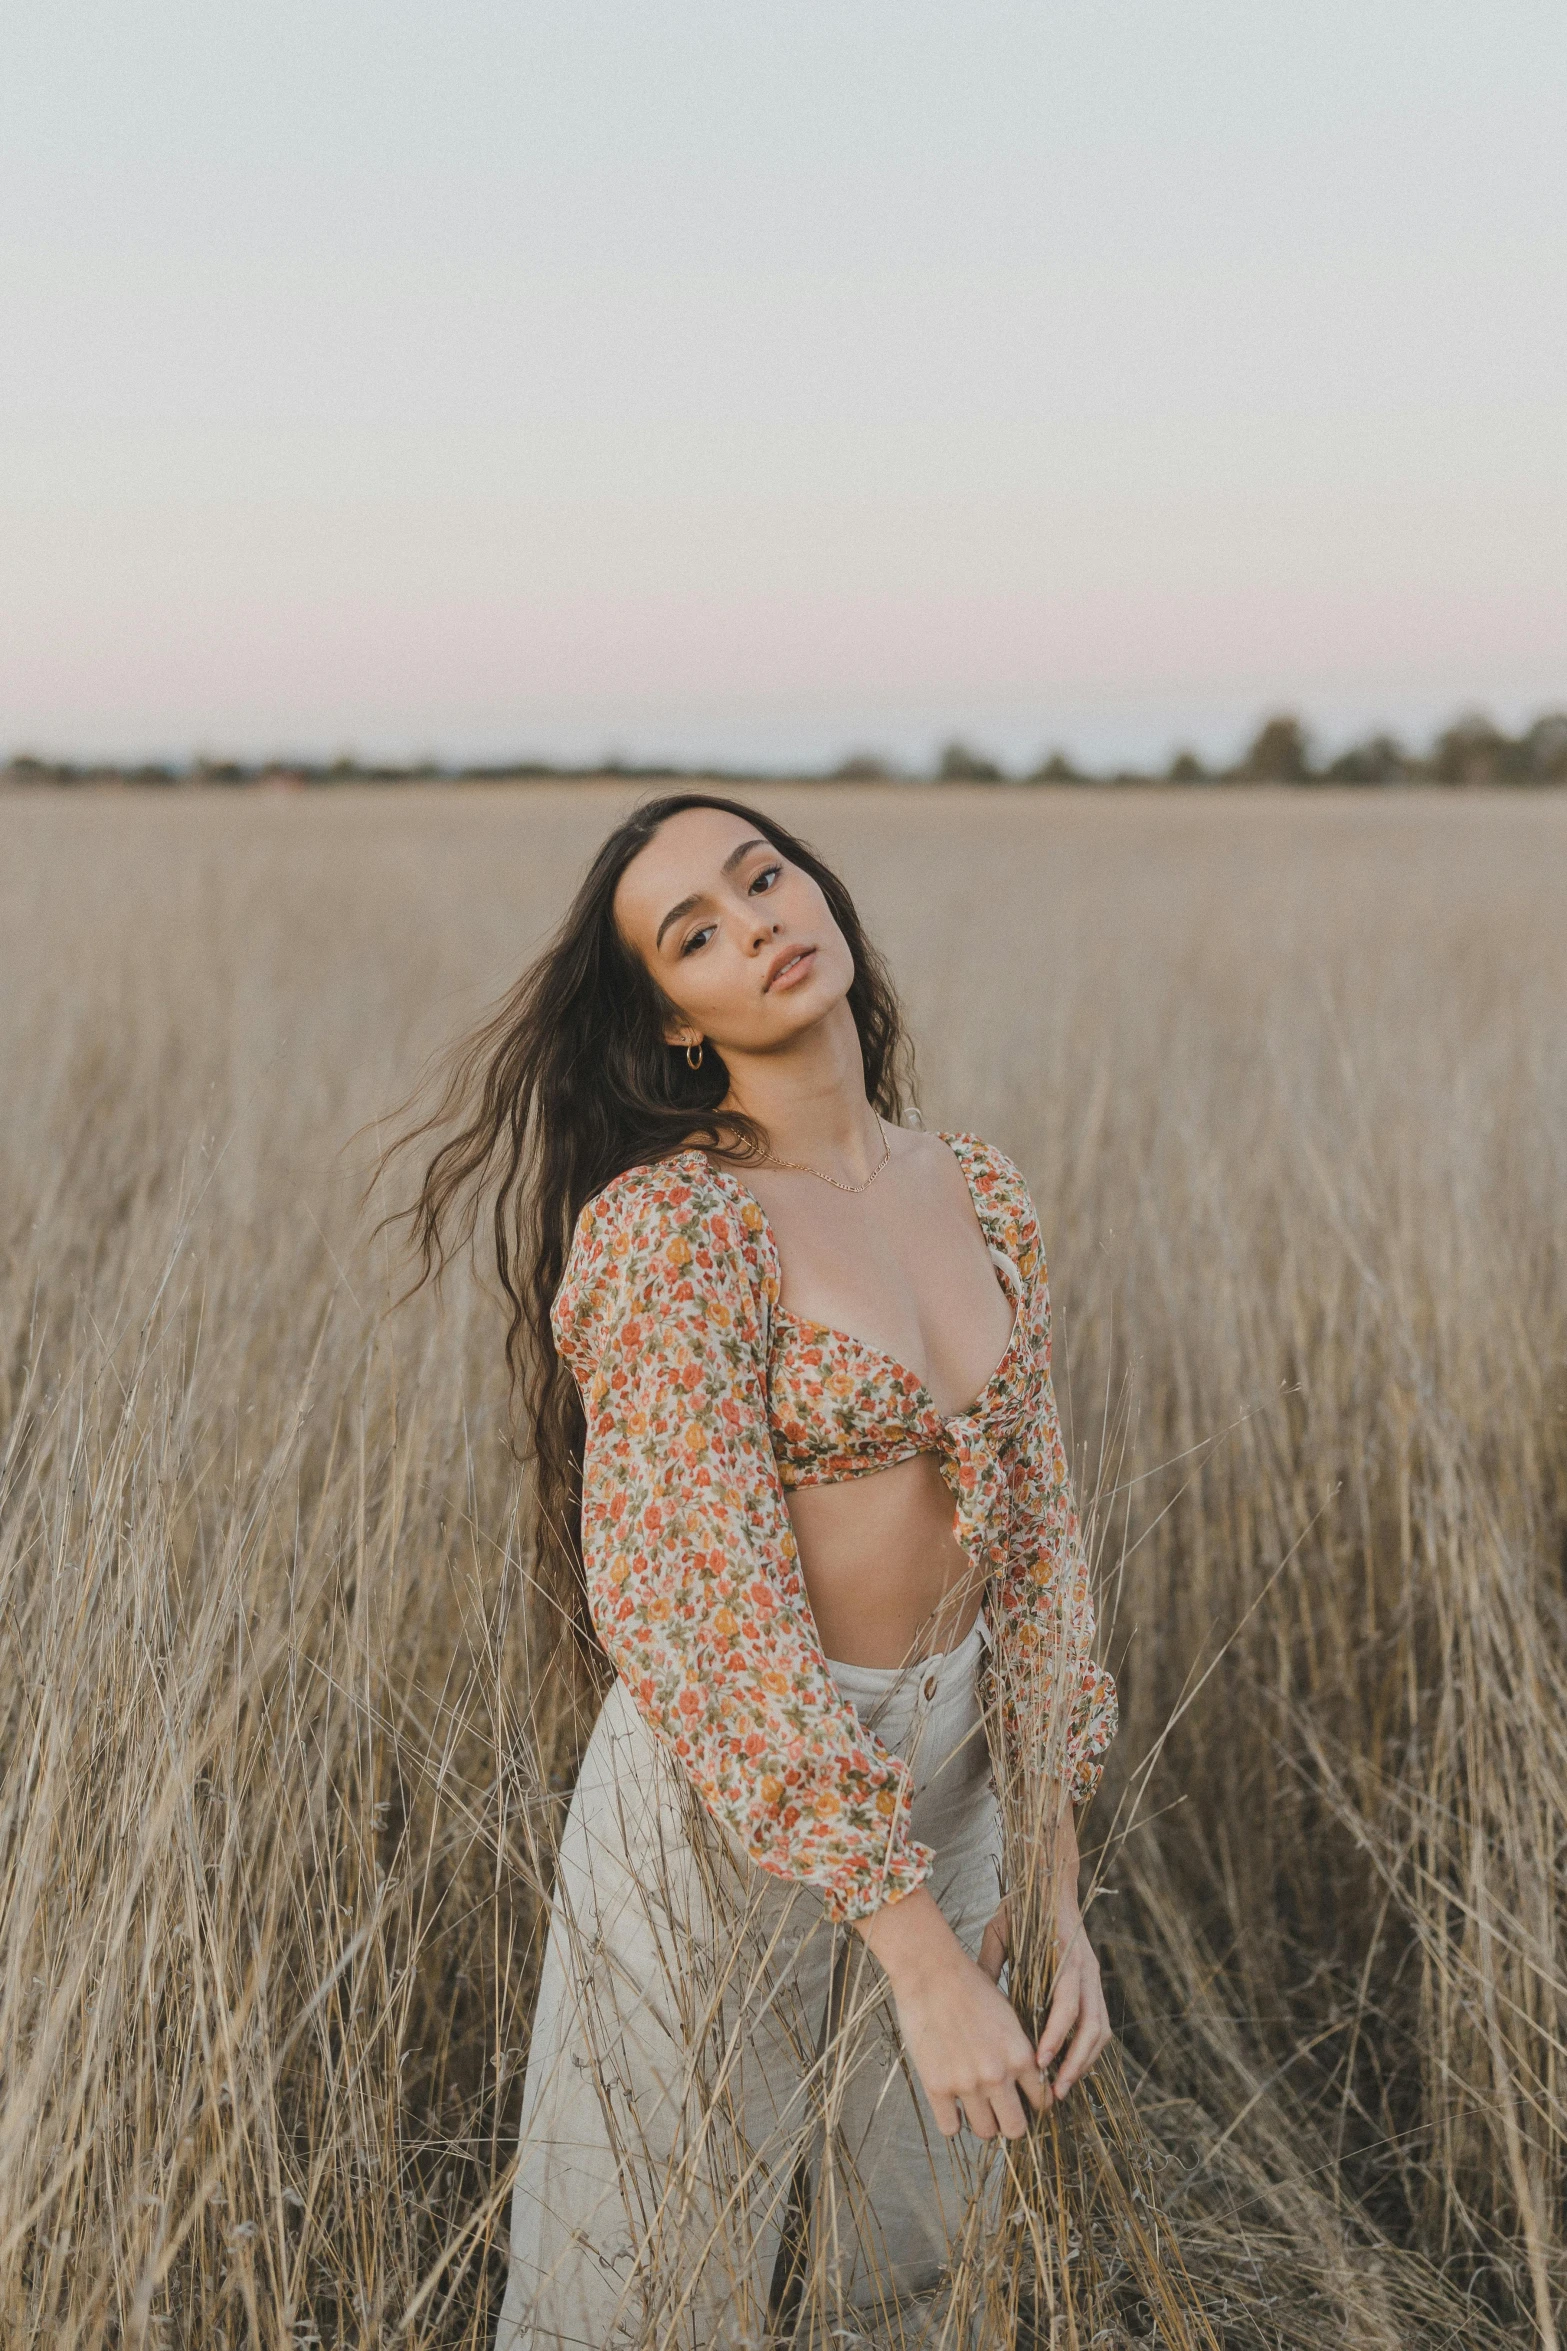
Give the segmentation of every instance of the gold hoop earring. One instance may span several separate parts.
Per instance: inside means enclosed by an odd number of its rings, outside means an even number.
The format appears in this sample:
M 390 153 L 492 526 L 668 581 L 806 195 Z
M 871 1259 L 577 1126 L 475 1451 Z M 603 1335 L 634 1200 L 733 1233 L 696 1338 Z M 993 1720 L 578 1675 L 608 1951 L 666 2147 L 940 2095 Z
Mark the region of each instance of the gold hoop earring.
M 704 1049 L 703 1040 L 698 1040 L 694 1046 L 688 1042 L 685 1052 L 688 1067 L 694 1071 L 702 1068 Z

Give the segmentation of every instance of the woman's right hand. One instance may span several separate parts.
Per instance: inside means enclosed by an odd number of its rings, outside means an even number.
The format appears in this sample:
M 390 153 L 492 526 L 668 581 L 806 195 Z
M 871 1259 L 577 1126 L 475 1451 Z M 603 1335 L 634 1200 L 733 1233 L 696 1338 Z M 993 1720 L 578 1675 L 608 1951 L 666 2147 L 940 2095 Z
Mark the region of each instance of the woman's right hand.
M 965 1952 L 928 1889 L 921 1887 L 856 1924 L 890 1980 L 904 2044 L 945 2136 L 955 2136 L 964 2123 L 981 2138 L 1022 2136 L 1027 2127 L 1024 2099 L 1038 2112 L 1049 2100 L 1049 2090 L 1026 2031 L 988 1973 Z

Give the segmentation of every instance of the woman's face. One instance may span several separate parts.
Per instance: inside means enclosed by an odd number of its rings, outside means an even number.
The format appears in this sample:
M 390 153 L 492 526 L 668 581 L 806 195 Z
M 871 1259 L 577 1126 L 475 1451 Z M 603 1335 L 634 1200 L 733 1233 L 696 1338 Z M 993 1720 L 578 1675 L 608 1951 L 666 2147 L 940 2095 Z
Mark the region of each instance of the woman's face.
M 627 867 L 614 897 L 617 928 L 677 1011 L 666 1032 L 671 1045 L 711 1038 L 718 1051 L 764 1052 L 787 1043 L 818 1021 L 846 996 L 854 978 L 852 957 L 818 884 L 743 820 L 724 811 L 696 807 L 671 816 Z

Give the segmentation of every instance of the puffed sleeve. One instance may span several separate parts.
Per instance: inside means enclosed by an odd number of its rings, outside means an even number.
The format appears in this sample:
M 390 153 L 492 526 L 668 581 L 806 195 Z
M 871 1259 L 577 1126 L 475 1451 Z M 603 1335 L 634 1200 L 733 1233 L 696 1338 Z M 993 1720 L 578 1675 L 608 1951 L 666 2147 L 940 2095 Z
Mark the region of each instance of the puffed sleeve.
M 1000 1580 L 998 1613 L 1007 1636 L 999 1646 L 1001 1707 L 1009 1736 L 1024 1745 L 1035 1764 L 1062 1779 L 1077 1804 L 1086 1803 L 1096 1789 L 1119 1719 L 1114 1678 L 1095 1656 L 1096 1623 L 1090 1576 L 1061 1429 L 1051 1370 L 1051 1317 L 1047 1273 L 1037 1216 L 1021 1173 L 1003 1153 L 983 1145 L 986 1222 L 1000 1238 L 1022 1277 L 1025 1334 L 1035 1365 L 1030 1405 L 1003 1455 L 1009 1494 L 1006 1570 Z
M 907 1893 L 929 1874 L 934 1855 L 909 1833 L 909 1768 L 865 1730 L 827 1671 L 806 1597 L 767 1427 L 762 1298 L 744 1252 L 743 1213 L 728 1202 L 695 1154 L 620 1176 L 582 1212 L 553 1316 L 557 1340 L 580 1385 L 586 1416 L 581 1539 L 589 1604 L 599 1639 L 645 1720 L 679 1760 L 711 1812 L 767 1871 L 816 1886 L 834 1918 L 852 1921 Z

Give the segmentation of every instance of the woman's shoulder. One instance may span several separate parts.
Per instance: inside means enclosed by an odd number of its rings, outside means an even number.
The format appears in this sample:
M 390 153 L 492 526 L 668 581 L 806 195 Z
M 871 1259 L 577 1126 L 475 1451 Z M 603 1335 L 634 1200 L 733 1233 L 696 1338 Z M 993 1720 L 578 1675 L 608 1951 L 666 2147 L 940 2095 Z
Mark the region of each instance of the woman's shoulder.
M 655 1161 L 639 1163 L 618 1173 L 585 1204 L 578 1217 L 574 1244 L 613 1241 L 623 1250 L 638 1244 L 655 1247 L 683 1238 L 703 1237 L 737 1249 L 765 1223 L 757 1203 L 736 1196 L 744 1188 L 725 1184 L 704 1152 L 694 1146 Z
M 669 1222 L 688 1214 L 705 1189 L 707 1164 L 703 1153 L 685 1150 L 654 1161 L 635 1164 L 617 1173 L 586 1201 L 578 1215 L 576 1230 L 579 1237 L 651 1223 Z
M 625 1169 L 611 1179 L 580 1210 L 554 1311 L 557 1331 L 613 1313 L 614 1302 L 664 1293 L 668 1302 L 765 1286 L 761 1255 L 765 1218 L 741 1185 L 725 1185 L 703 1151 L 694 1148 Z
M 959 1158 L 987 1238 L 1013 1258 L 1026 1279 L 1043 1263 L 1039 1222 L 1025 1177 L 1015 1162 L 997 1146 L 968 1131 L 942 1131 L 940 1139 Z

